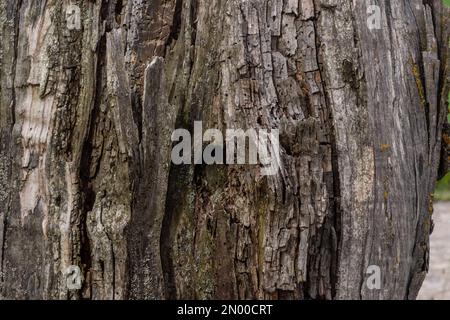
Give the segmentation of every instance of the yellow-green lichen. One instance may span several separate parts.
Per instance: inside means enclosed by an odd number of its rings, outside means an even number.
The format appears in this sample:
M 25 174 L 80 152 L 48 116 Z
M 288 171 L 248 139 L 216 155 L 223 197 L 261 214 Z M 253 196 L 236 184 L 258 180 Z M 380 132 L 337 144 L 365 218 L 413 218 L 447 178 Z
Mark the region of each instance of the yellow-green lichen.
M 202 234 L 202 240 L 198 242 L 199 246 L 196 256 L 197 271 L 196 274 L 196 280 L 194 284 L 196 288 L 196 298 L 202 300 L 212 299 L 214 294 L 215 289 L 213 257 L 215 249 L 214 241 L 212 236 L 209 232 L 205 231 Z
M 420 69 L 419 65 L 412 62 L 412 68 L 413 76 L 414 76 L 420 99 L 421 105 L 424 109 L 426 107 L 427 101 L 424 88 L 421 77 Z
M 380 148 L 381 152 L 384 152 L 390 149 L 390 145 L 386 144 L 381 144 Z

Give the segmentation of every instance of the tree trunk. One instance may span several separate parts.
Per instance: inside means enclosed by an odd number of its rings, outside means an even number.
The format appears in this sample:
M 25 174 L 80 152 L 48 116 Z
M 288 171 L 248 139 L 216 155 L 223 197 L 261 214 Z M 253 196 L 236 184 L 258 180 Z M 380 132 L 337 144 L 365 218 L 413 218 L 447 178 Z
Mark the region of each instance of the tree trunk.
M 440 0 L 353 1 L 347 0 L 102 0 L 0 0 L 0 244 L 0 298 L 17 299 L 214 299 L 415 299 L 428 268 L 429 236 L 432 229 L 432 196 L 437 176 L 447 171 L 447 135 L 443 134 L 447 111 L 449 15 Z M 275 176 L 261 176 L 261 165 L 173 165 L 171 135 L 175 128 L 193 129 L 194 121 L 203 121 L 203 128 L 233 129 L 280 129 L 281 169 Z M 381 10 L 381 29 L 368 28 L 369 4 L 378 5 Z M 83 285 L 75 290 L 67 287 L 70 266 L 80 267 Z M 381 268 L 381 289 L 367 287 L 368 266 Z

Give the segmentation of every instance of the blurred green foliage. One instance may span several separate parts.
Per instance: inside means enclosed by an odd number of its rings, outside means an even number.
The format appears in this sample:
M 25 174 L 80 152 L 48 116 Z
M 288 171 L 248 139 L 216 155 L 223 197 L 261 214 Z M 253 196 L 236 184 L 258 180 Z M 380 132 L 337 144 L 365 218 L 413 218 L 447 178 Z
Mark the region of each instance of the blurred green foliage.
M 449 172 L 443 179 L 439 181 L 437 187 L 435 191 L 434 199 L 438 201 L 450 201 L 450 173 Z
M 437 187 L 435 191 L 435 199 L 439 201 L 450 201 L 450 171 L 443 179 L 438 182 Z M 449 124 L 450 122 L 450 113 L 449 111 L 448 118 Z M 449 107 L 450 105 L 450 94 L 449 96 Z M 445 0 L 446 2 L 450 2 L 450 0 Z
M 450 201 L 450 173 L 448 173 L 443 179 L 438 182 L 437 187 L 435 191 L 435 199 L 439 201 Z M 450 0 L 443 0 L 446 5 L 450 6 Z M 450 122 L 450 113 L 449 111 L 448 118 L 449 124 Z M 449 106 L 450 104 L 450 94 L 449 96 Z

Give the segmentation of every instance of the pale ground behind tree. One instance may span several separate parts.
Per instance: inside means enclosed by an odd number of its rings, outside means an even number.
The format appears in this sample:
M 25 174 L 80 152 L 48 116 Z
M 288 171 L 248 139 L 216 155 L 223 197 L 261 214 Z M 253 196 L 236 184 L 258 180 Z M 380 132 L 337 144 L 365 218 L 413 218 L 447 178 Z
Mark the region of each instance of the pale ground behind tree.
M 434 220 L 435 224 L 434 232 L 431 236 L 430 265 L 430 269 L 417 299 L 426 300 L 431 299 L 435 300 L 446 299 L 450 299 L 450 202 L 439 202 L 435 204 Z

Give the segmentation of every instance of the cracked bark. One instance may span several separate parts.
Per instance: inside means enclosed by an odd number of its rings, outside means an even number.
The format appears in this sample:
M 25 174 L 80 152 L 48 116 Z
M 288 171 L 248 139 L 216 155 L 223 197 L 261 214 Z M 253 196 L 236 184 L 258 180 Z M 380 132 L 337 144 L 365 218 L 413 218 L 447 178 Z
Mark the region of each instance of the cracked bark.
M 429 236 L 432 223 L 432 195 L 436 179 L 448 171 L 449 134 L 444 125 L 447 111 L 449 15 L 439 0 L 376 1 L 382 12 L 382 30 L 367 29 L 366 1 L 332 0 L 253 0 L 247 1 L 143 0 L 71 1 L 81 9 L 82 30 L 67 29 L 66 14 L 68 1 L 4 0 L 0 4 L 0 262 L 0 297 L 26 299 L 154 299 L 166 298 L 227 299 L 415 299 L 428 267 Z M 195 120 L 203 120 L 203 128 L 234 129 L 279 128 L 282 166 L 278 175 L 263 177 L 259 166 L 171 165 L 171 132 L 176 128 L 192 129 Z M 84 278 L 82 290 L 67 290 L 65 270 L 71 265 L 80 266 Z M 368 265 L 379 265 L 382 272 L 382 290 L 369 290 L 365 284 Z

